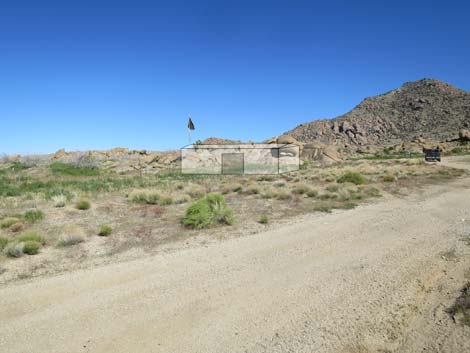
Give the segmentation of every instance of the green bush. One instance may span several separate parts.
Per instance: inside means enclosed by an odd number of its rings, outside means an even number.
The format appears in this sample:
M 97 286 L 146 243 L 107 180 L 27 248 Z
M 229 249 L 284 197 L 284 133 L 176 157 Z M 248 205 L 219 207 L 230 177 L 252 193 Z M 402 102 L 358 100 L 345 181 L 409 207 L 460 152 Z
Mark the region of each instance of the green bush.
M 208 194 L 208 195 L 193 203 L 189 206 L 182 221 L 182 223 L 186 226 L 198 229 L 206 228 L 218 223 L 227 224 L 233 224 L 233 211 L 228 207 L 223 196 L 219 194 Z
M 393 182 L 397 179 L 392 175 L 386 175 L 384 176 L 383 177 L 383 181 L 386 182 Z
M 91 208 L 91 203 L 89 201 L 85 200 L 81 200 L 77 202 L 76 207 L 77 209 L 82 210 L 87 210 Z
M 361 185 L 366 183 L 366 179 L 361 174 L 354 172 L 347 172 L 337 179 L 338 184 L 339 183 L 343 183 L 348 182 L 352 183 L 356 185 Z
M 267 224 L 269 221 L 268 217 L 266 216 L 268 215 L 262 215 L 259 220 L 259 223 L 263 224 Z
M 24 253 L 30 255 L 34 255 L 38 253 L 41 246 L 42 245 L 38 242 L 34 241 L 28 241 L 24 243 L 23 250 Z
M 44 214 L 42 211 L 38 210 L 29 210 L 31 211 L 27 211 L 24 215 L 24 219 L 29 222 L 34 223 L 40 221 L 44 218 Z
M 98 234 L 101 236 L 109 236 L 112 232 L 112 227 L 108 225 L 102 225 Z
M 4 237 L 0 237 L 0 251 L 1 251 L 5 248 L 9 241 L 8 239 Z
M 77 176 L 95 176 L 99 175 L 99 170 L 94 167 L 80 167 L 65 163 L 59 162 L 55 162 L 50 165 L 50 169 L 54 175 Z
M 25 234 L 20 236 L 16 239 L 20 242 L 25 242 L 32 241 L 40 243 L 41 245 L 45 245 L 46 243 L 46 242 L 45 238 L 40 235 L 36 233 L 27 233 Z

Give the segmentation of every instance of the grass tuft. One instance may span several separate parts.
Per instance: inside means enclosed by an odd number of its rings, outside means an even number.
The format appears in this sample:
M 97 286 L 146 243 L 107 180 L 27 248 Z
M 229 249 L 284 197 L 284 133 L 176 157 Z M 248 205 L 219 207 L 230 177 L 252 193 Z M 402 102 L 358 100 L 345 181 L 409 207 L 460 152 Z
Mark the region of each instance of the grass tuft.
M 233 223 L 233 212 L 227 205 L 223 196 L 219 194 L 208 194 L 208 195 L 193 203 L 189 206 L 182 221 L 185 226 L 198 229 L 206 228 L 216 224 L 227 224 L 229 225 Z
M 38 222 L 44 219 L 44 214 L 42 211 L 38 210 L 29 210 L 31 211 L 27 211 L 24 215 L 24 219 L 29 222 L 32 223 Z
M 39 249 L 41 248 L 41 243 L 34 241 L 28 241 L 24 243 L 23 250 L 24 253 L 30 255 L 34 255 L 39 253 Z
M 109 236 L 112 232 L 112 227 L 108 225 L 105 224 L 100 227 L 100 230 L 98 234 L 100 236 Z
M 76 208 L 80 210 L 87 210 L 91 208 L 91 203 L 87 200 L 79 200 L 76 204 Z
M 361 185 L 366 183 L 366 179 L 361 174 L 354 172 L 349 171 L 345 173 L 337 179 L 338 184 L 339 183 L 343 183 L 347 182 L 352 183 L 356 185 Z

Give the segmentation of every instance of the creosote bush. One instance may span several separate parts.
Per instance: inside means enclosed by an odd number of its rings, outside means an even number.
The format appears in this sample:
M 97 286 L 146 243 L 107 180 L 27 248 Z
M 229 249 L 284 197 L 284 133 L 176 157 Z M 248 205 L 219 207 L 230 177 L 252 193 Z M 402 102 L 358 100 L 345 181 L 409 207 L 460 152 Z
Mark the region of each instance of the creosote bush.
M 87 200 L 79 200 L 76 204 L 76 208 L 80 210 L 87 210 L 91 208 L 91 203 Z
M 232 224 L 234 220 L 232 210 L 227 205 L 223 196 L 219 194 L 208 194 L 208 195 L 191 204 L 186 211 L 184 218 L 182 219 L 182 223 L 186 226 L 198 229 L 206 228 L 216 224 Z
M 103 225 L 100 227 L 99 236 L 109 236 L 112 232 L 112 227 L 108 225 Z
M 354 172 L 350 172 L 350 171 L 345 173 L 337 179 L 338 184 L 339 183 L 343 183 L 347 182 L 352 183 L 356 185 L 361 185 L 366 183 L 366 179 L 361 174 Z

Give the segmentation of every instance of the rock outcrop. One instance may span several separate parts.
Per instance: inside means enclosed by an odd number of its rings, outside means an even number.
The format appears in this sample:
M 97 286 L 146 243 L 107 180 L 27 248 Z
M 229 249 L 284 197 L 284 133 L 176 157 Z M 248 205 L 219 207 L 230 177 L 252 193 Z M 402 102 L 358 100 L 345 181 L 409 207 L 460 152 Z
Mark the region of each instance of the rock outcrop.
M 355 150 L 360 150 L 361 146 L 374 145 L 386 145 L 399 143 L 403 141 L 411 141 L 421 138 L 434 141 L 444 141 L 458 138 L 458 130 L 470 127 L 470 93 L 459 89 L 444 82 L 432 79 L 424 79 L 419 81 L 407 83 L 401 87 L 390 92 L 375 97 L 367 98 L 350 112 L 346 114 L 333 119 L 318 120 L 303 124 L 286 133 L 303 143 L 320 142 L 327 145 L 334 145 Z M 461 130 L 461 139 L 468 139 L 467 130 Z

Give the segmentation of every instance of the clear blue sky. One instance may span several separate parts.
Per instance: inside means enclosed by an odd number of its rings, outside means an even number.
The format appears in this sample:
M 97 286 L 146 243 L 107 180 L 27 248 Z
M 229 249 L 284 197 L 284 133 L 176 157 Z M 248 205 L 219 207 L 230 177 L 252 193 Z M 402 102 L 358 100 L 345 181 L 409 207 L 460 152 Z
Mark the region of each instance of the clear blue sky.
M 247 140 L 262 140 L 279 134 L 303 122 L 340 115 L 350 110 L 364 98 L 396 88 L 404 82 L 429 77 L 441 79 L 470 91 L 470 6 L 468 1 L 222 1 L 99 1 L 71 0 L 49 1 L 0 0 L 0 153 L 48 153 L 63 147 L 69 150 L 104 149 L 119 146 L 141 149 L 162 149 L 179 148 L 187 143 L 187 116 L 190 112 L 196 126 L 194 140 L 213 136 Z

